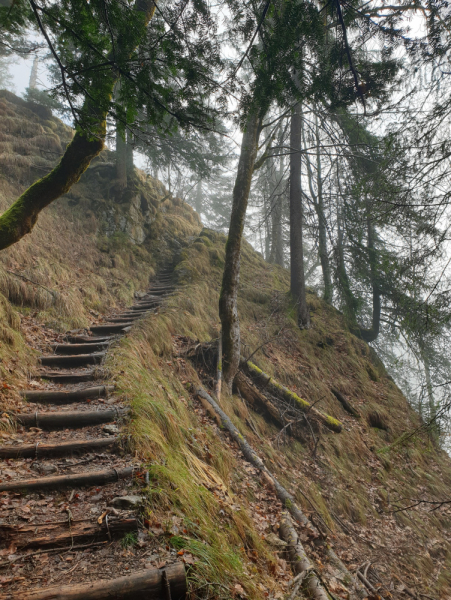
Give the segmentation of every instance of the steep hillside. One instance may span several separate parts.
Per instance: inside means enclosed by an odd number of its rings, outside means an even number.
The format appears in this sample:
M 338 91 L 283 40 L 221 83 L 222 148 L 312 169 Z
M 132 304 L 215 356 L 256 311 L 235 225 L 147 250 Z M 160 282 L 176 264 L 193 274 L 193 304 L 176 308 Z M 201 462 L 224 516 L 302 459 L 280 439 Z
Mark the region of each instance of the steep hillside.
M 215 342 L 219 336 L 218 301 L 226 237 L 201 227 L 197 214 L 179 200 L 170 198 L 159 182 L 140 174 L 133 191 L 125 195 L 115 188 L 111 155 L 107 151 L 66 197 L 45 212 L 33 234 L 0 256 L 0 348 L 3 408 L 19 402 L 18 392 L 36 355 L 30 348 L 42 348 L 66 329 L 84 328 L 91 319 L 129 302 L 159 266 L 172 263 L 178 288 L 158 312 L 140 321 L 108 356 L 106 364 L 122 400 L 134 410 L 128 428 L 130 448 L 149 467 L 150 481 L 146 491 L 146 522 L 162 553 L 149 562 L 158 567 L 161 555 L 177 553 L 188 566 L 192 598 L 288 598 L 293 576 L 277 539 L 282 507 L 271 486 L 245 459 L 229 436 L 191 391 L 200 382 L 213 394 Z M 403 441 L 402 435 L 419 426 L 419 420 L 370 347 L 347 331 L 341 315 L 311 292 L 308 296 L 313 328 L 300 332 L 293 319 L 288 296 L 289 278 L 287 271 L 267 263 L 248 244 L 244 244 L 239 302 L 244 355 L 319 411 L 342 422 L 342 431 L 336 434 L 318 421 L 311 410 L 304 411 L 292 425 L 283 428 L 259 406 L 252 406 L 242 394 L 222 395 L 221 407 L 322 534 L 318 539 L 297 528 L 318 574 L 334 598 L 347 598 L 346 582 L 325 552 L 330 544 L 352 573 L 366 573 L 368 596 L 390 598 L 451 598 L 450 508 L 447 503 L 433 511 L 426 502 L 404 511 L 419 500 L 448 500 L 451 483 L 451 461 L 420 434 Z M 1 211 L 36 174 L 30 166 L 40 154 L 38 136 L 67 141 L 71 132 L 53 117 L 36 115 L 18 99 L 1 93 L 0 104 L 1 151 L 9 157 L 2 164 Z M 355 416 L 346 411 L 333 389 L 352 406 Z M 264 396 L 268 391 L 261 381 L 254 382 Z M 5 427 L 2 436 L 8 440 L 15 435 Z M 37 135 L 31 124 L 36 122 L 44 130 Z M 22 145 L 13 146 L 16 136 L 22 135 Z

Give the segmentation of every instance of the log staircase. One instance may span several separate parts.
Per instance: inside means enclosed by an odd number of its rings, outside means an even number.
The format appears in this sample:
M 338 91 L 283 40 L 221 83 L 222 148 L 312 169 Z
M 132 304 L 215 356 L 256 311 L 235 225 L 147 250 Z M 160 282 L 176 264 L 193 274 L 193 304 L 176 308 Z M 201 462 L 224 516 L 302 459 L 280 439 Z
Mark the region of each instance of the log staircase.
M 131 559 L 121 550 L 120 540 L 129 535 L 134 542 L 146 534 L 141 523 L 139 487 L 146 483 L 146 474 L 135 458 L 124 450 L 119 430 L 130 409 L 114 393 L 114 386 L 108 385 L 102 365 L 110 346 L 127 333 L 135 322 L 157 309 L 174 288 L 171 267 L 160 272 L 145 295 L 132 306 L 110 317 L 106 322 L 94 325 L 85 334 L 67 334 L 65 343 L 52 345 L 53 354 L 40 357 L 40 370 L 36 375 L 41 381 L 39 389 L 23 390 L 24 403 L 20 412 L 4 414 L 32 439 L 0 447 L 0 600 L 96 600 L 106 598 L 138 600 L 146 598 L 178 600 L 186 596 L 185 566 L 173 557 L 172 563 L 160 568 L 146 568 L 146 552 L 133 551 Z M 74 555 L 82 557 L 72 570 L 63 568 Z M 107 578 L 103 573 L 93 576 L 92 569 L 107 570 Z M 101 554 L 111 556 L 110 563 L 98 560 Z M 69 585 L 75 577 L 77 583 Z

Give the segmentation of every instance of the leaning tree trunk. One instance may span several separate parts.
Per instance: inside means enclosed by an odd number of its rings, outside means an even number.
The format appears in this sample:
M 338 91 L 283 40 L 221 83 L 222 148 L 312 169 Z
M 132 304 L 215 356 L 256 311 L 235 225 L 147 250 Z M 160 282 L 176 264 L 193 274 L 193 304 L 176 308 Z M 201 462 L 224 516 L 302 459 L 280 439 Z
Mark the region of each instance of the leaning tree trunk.
M 258 110 L 254 110 L 248 116 L 241 146 L 240 156 L 233 194 L 232 210 L 228 237 L 226 245 L 226 252 L 219 306 L 219 313 L 222 325 L 223 361 L 223 379 L 230 391 L 232 383 L 239 366 L 240 356 L 240 332 L 237 302 L 240 268 L 241 244 L 245 218 L 252 178 L 258 147 L 258 141 L 261 128 L 261 118 Z
M 48 174 L 28 188 L 14 203 L 11 207 L 0 216 L 0 250 L 4 249 L 19 241 L 22 237 L 31 232 L 37 221 L 40 212 L 55 200 L 67 192 L 79 179 L 88 167 L 93 158 L 99 154 L 103 148 L 106 131 L 106 119 L 108 112 L 107 108 L 92 107 L 92 99 L 86 98 L 83 110 L 89 125 L 89 133 L 81 129 L 77 130 L 74 137 L 68 146 L 58 165 Z M 108 75 L 97 80 L 98 90 L 91 88 L 91 96 L 101 95 L 107 105 L 106 99 L 113 94 L 115 84 L 118 78 L 118 73 L 115 69 L 111 69 Z M 134 9 L 143 14 L 145 27 L 153 16 L 156 8 L 154 0 L 137 0 Z M 129 54 L 139 43 L 141 39 L 135 39 L 132 47 L 128 42 L 128 50 Z
M 290 160 L 290 246 L 291 268 L 291 294 L 296 304 L 298 325 L 302 329 L 310 328 L 310 317 L 306 299 L 303 250 L 303 214 L 301 176 L 302 156 L 301 152 L 302 136 L 302 123 L 301 104 L 297 103 L 291 118 L 290 145 L 291 149 Z

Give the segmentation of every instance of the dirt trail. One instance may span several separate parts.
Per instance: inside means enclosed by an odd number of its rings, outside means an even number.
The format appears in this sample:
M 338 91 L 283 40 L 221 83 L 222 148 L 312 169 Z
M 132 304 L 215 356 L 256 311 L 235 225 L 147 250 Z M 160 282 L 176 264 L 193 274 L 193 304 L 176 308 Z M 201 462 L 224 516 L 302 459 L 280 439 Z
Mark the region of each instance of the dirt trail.
M 175 552 L 159 545 L 146 529 L 140 508 L 142 491 L 147 475 L 138 460 L 128 452 L 121 436 L 121 426 L 129 410 L 108 382 L 103 364 L 109 348 L 128 332 L 133 323 L 158 308 L 173 289 L 172 270 L 168 268 L 156 277 L 146 294 L 131 307 L 108 317 L 107 321 L 93 325 L 88 332 L 66 335 L 64 341 L 52 345 L 53 354 L 41 356 L 39 369 L 30 380 L 30 388 L 22 392 L 23 402 L 19 410 L 7 416 L 17 424 L 18 437 L 0 448 L 0 594 L 2 600 L 32 598 L 87 597 L 87 584 L 92 598 L 103 598 L 102 586 L 94 586 L 101 580 L 111 580 L 115 598 L 147 598 L 152 585 L 157 585 L 155 598 L 170 597 L 174 600 L 184 596 L 185 578 L 180 565 L 166 569 L 178 560 Z M 152 580 L 141 575 L 144 569 L 162 569 Z M 129 589 L 134 576 L 137 581 L 134 589 Z M 60 586 L 75 586 L 63 592 Z M 131 576 L 124 585 L 123 576 Z

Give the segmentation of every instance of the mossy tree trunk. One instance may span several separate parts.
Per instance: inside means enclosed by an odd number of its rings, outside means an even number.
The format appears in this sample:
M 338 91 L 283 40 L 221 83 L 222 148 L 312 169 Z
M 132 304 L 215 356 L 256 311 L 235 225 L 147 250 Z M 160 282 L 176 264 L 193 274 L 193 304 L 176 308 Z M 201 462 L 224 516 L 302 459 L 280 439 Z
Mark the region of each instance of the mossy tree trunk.
M 48 174 L 28 188 L 14 203 L 11 207 L 0 216 L 0 250 L 7 248 L 17 242 L 32 230 L 37 221 L 40 212 L 52 202 L 67 192 L 79 179 L 82 174 L 88 167 L 92 159 L 100 153 L 104 144 L 102 137 L 93 138 L 82 132 L 77 132 L 67 148 L 59 164 Z
M 237 302 L 240 268 L 241 246 L 244 224 L 251 184 L 257 152 L 262 120 L 258 110 L 253 110 L 248 116 L 242 140 L 240 156 L 233 194 L 232 210 L 228 237 L 226 245 L 226 252 L 221 292 L 219 302 L 219 312 L 222 325 L 223 360 L 223 379 L 230 391 L 232 383 L 239 366 L 240 356 L 240 331 Z
M 299 102 L 294 109 L 291 118 L 290 147 L 290 245 L 291 271 L 291 294 L 296 305 L 298 326 L 302 329 L 310 328 L 310 315 L 306 300 L 303 247 L 303 211 L 301 179 L 302 156 L 301 152 L 302 138 L 302 108 Z
M 82 129 L 77 129 L 73 139 L 67 148 L 58 165 L 49 173 L 26 190 L 14 203 L 11 207 L 0 216 L 0 250 L 7 248 L 17 242 L 32 230 L 37 221 L 40 212 L 55 200 L 68 192 L 72 185 L 76 183 L 87 168 L 94 157 L 100 153 L 104 146 L 106 127 L 107 110 L 92 106 L 92 101 L 87 97 L 82 111 L 90 133 Z M 91 91 L 91 96 L 95 97 L 100 93 L 106 100 L 112 96 L 118 76 L 118 72 L 112 68 L 108 76 L 96 79 L 98 89 Z M 134 9 L 143 14 L 144 25 L 148 24 L 154 14 L 156 7 L 154 0 L 137 0 Z M 140 38 L 133 41 L 135 47 L 139 44 Z M 133 48 L 128 44 L 129 52 Z

